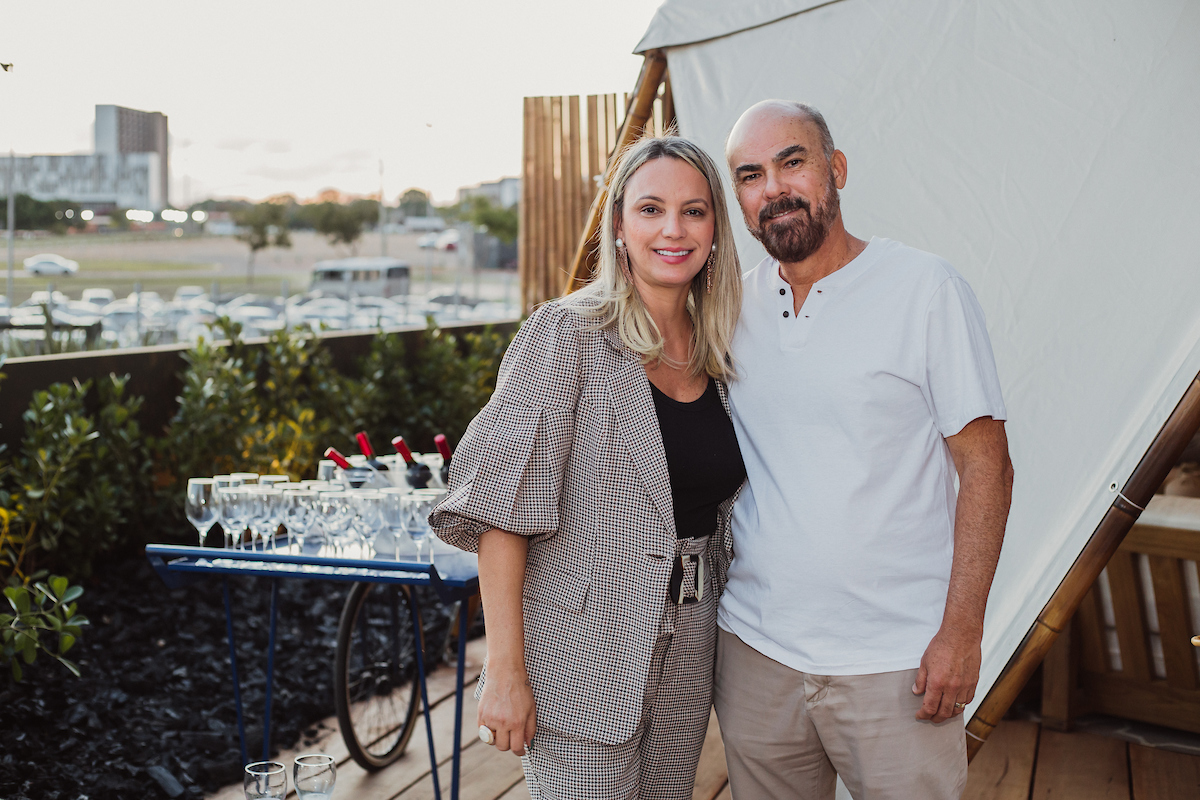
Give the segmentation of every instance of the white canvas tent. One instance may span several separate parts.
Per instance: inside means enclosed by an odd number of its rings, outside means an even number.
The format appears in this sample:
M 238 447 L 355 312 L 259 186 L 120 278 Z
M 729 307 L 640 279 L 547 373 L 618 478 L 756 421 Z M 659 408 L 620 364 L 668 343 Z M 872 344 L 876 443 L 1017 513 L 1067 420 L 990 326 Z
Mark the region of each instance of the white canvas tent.
M 842 207 L 848 230 L 859 237 L 886 236 L 945 256 L 969 279 L 985 309 L 1010 416 L 1008 429 L 1017 478 L 1007 537 L 988 608 L 981 679 L 971 716 L 1024 641 L 1053 639 L 1057 626 L 1035 624 L 1069 571 L 1082 595 L 1200 420 L 1191 401 L 1180 403 L 1200 370 L 1200 257 L 1191 239 L 1200 211 L 1200 4 L 1183 0 L 1073 3 L 1041 0 L 841 0 L 819 3 L 802 0 L 666 0 L 635 51 L 665 54 L 678 126 L 722 164 L 724 137 L 744 108 L 767 97 L 803 100 L 822 110 L 850 167 Z M 758 263 L 764 251 L 737 223 L 743 269 Z

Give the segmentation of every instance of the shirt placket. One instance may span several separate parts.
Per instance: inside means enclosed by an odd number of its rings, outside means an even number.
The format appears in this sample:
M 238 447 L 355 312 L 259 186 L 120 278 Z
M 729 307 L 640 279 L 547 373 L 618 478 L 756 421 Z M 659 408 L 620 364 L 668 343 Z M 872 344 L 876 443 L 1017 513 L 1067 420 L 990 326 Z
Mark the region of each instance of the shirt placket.
M 776 290 L 780 302 L 777 314 L 777 322 L 782 346 L 788 349 L 801 349 L 807 344 L 812 329 L 828 298 L 829 290 L 818 283 L 813 286 L 798 314 L 794 310 L 793 297 L 790 287 L 779 278 L 780 285 Z

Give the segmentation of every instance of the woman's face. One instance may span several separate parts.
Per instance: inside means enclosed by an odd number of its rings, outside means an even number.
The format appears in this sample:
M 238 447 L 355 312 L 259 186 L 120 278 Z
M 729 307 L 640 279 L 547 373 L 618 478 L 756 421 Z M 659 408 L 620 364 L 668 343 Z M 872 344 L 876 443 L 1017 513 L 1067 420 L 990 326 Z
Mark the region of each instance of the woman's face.
M 688 163 L 672 157 L 662 157 L 645 163 L 633 174 L 626 187 L 621 217 L 617 225 L 617 235 L 625 242 L 635 283 L 637 287 L 687 287 L 706 262 L 714 240 L 715 222 L 711 192 L 704 176 Z

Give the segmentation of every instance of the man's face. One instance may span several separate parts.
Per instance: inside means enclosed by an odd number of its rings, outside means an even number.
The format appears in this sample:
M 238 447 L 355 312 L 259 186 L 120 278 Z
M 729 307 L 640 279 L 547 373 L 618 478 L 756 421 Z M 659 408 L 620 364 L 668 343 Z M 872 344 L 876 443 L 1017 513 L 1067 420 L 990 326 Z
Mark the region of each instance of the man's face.
M 760 241 L 771 256 L 784 263 L 797 263 L 805 260 L 822 246 L 839 215 L 838 177 L 833 164 L 824 157 L 817 128 L 806 119 L 778 113 L 767 113 L 740 121 L 731 137 L 729 159 L 736 191 L 748 229 Z M 840 153 L 835 153 L 835 161 L 839 161 Z

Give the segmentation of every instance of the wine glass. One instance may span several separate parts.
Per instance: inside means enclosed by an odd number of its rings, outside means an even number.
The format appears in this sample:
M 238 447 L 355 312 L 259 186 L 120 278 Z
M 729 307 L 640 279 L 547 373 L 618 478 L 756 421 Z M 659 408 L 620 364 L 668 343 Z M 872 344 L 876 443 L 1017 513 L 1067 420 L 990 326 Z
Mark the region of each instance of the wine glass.
M 243 481 L 243 485 L 257 485 L 260 476 L 256 473 L 248 472 L 235 472 L 230 474 L 232 477 L 239 478 Z
M 286 766 L 280 762 L 270 761 L 262 761 L 246 765 L 244 769 L 244 792 L 246 800 L 281 800 L 287 795 Z
M 431 528 L 428 522 L 428 517 L 434 507 L 446 494 L 443 490 L 429 489 L 415 489 L 404 499 L 407 509 L 407 517 L 406 524 L 407 530 L 417 549 L 417 561 L 420 562 L 422 546 L 431 533 Z
M 233 536 L 229 529 L 230 522 L 223 517 L 222 502 L 222 495 L 220 490 L 228 488 L 239 487 L 243 485 L 242 479 L 228 474 L 213 475 L 214 489 L 214 506 L 215 522 L 220 524 L 225 537 L 227 549 L 232 546 Z
M 387 529 L 385 533 L 377 537 L 374 544 L 377 552 L 386 544 L 394 556 L 398 559 L 401 536 L 407 534 L 407 517 L 408 509 L 403 499 L 410 493 L 407 488 L 392 488 L 381 490 L 381 509 L 383 522 Z
M 290 476 L 286 475 L 263 475 L 258 477 L 258 485 L 263 486 L 276 486 L 280 484 L 286 484 L 290 483 Z
M 250 493 L 250 525 L 253 536 L 262 539 L 264 553 L 269 542 L 274 549 L 274 541 L 280 522 L 280 508 L 282 497 L 282 491 L 268 486 L 258 486 Z
M 232 539 L 235 547 L 240 547 L 250 515 L 250 492 L 248 488 L 243 486 L 218 489 L 223 525 Z
M 361 539 L 371 547 L 384 524 L 383 513 L 383 495 L 377 490 L 355 492 L 353 499 L 356 515 L 356 527 Z
M 342 549 L 352 535 L 352 524 L 354 520 L 354 510 L 350 503 L 352 493 L 344 491 L 329 491 L 319 493 L 317 506 L 322 527 L 331 543 L 340 556 Z
M 297 757 L 294 761 L 293 777 L 298 800 L 330 800 L 336 781 L 336 764 L 333 757 L 322 754 L 305 754 Z
M 215 483 L 212 478 L 189 478 L 187 485 L 185 500 L 185 508 L 187 517 L 190 523 L 196 528 L 200 547 L 204 546 L 207 535 L 217 520 L 214 495 Z
M 294 541 L 299 542 L 302 551 L 306 535 L 312 525 L 314 513 L 312 505 L 317 496 L 316 492 L 299 485 L 291 485 L 283 491 L 280 506 L 280 518 L 287 531 L 289 551 Z

